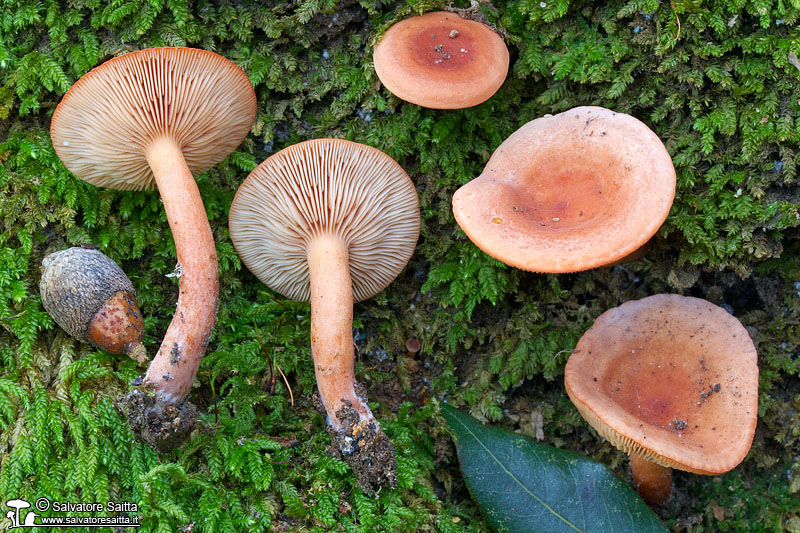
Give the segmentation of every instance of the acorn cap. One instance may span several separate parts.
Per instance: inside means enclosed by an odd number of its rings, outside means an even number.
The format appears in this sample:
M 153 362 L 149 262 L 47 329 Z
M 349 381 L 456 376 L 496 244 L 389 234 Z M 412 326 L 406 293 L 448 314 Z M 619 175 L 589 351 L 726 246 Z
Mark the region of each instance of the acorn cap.
M 131 281 L 120 267 L 111 259 L 98 250 L 78 247 L 74 247 L 49 254 L 42 260 L 43 270 L 39 285 L 42 302 L 46 310 L 59 326 L 72 336 L 84 342 L 91 342 L 86 336 L 90 323 L 97 312 L 113 297 L 122 290 L 135 296 L 135 291 Z
M 587 422 L 615 446 L 630 455 L 638 454 L 660 465 L 700 474 L 715 475 L 729 471 L 741 462 L 750 449 L 757 422 L 758 382 L 757 352 L 747 331 L 737 319 L 721 308 L 701 299 L 676 295 L 661 294 L 625 303 L 602 314 L 580 340 L 565 369 L 565 385 L 569 396 Z
M 459 109 L 477 105 L 489 99 L 502 85 L 507 75 L 509 64 L 509 53 L 503 39 L 494 31 L 482 23 L 465 19 L 452 12 L 431 12 L 423 15 L 407 18 L 391 26 L 376 45 L 373 59 L 376 72 L 382 83 L 399 98 L 421 106 L 438 109 Z
M 188 48 L 154 48 L 129 53 L 112 59 L 93 69 L 77 81 L 62 99 L 52 117 L 51 136 L 56 153 L 70 171 L 82 179 L 95 185 L 123 190 L 149 189 L 155 185 L 151 169 L 145 157 L 145 148 L 160 136 L 172 136 L 181 148 L 188 167 L 195 176 L 211 168 L 233 151 L 247 134 L 255 118 L 256 100 L 252 85 L 244 72 L 232 62 L 212 52 Z
M 481 175 L 456 191 L 453 197 L 453 211 L 457 222 L 470 239 L 484 252 L 509 265 L 528 271 L 555 273 L 575 272 L 609 264 L 634 252 L 654 235 L 667 217 L 675 194 L 676 181 L 673 163 L 661 140 L 643 123 L 631 116 L 599 107 L 578 107 L 557 115 L 536 119 L 526 124 L 503 142 L 493 154 Z
M 316 236 L 326 233 L 340 236 L 347 243 L 354 301 L 366 299 L 383 290 L 403 269 L 413 253 L 420 230 L 420 215 L 416 190 L 408 175 L 394 160 L 379 150 L 362 144 L 336 139 L 315 139 L 290 146 L 269 157 L 256 168 L 241 185 L 232 203 L 229 218 L 230 234 L 237 252 L 248 269 L 269 287 L 290 299 L 309 301 L 309 274 L 306 256 L 308 243 Z

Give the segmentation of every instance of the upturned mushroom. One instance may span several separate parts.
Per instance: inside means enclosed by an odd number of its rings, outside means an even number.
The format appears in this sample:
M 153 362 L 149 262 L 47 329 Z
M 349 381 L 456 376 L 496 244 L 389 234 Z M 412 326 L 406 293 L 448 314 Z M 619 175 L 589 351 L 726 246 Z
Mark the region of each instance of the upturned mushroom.
M 357 387 L 354 376 L 353 303 L 379 293 L 403 270 L 413 253 L 420 230 L 420 213 L 415 187 L 401 167 L 383 152 L 365 145 L 337 139 L 317 139 L 290 146 L 269 157 L 252 172 L 237 191 L 230 210 L 230 234 L 237 252 L 248 269 L 272 289 L 288 298 L 311 302 L 311 347 L 319 393 L 327 413 L 336 452 L 352 466 L 361 486 L 368 491 L 376 485 L 394 485 L 396 481 L 394 450 Z
M 5 505 L 14 510 L 7 511 L 6 517 L 11 520 L 11 527 L 8 529 L 19 527 L 24 524 L 20 520 L 20 510 L 30 508 L 31 504 L 27 501 L 22 499 L 12 499 L 5 502 Z M 26 522 L 28 521 L 26 516 Z
M 73 247 L 46 255 L 42 262 L 43 270 L 39 285 L 42 302 L 46 310 L 59 326 L 76 339 L 93 345 L 114 354 L 126 354 L 141 364 L 147 363 L 148 357 L 142 342 L 144 331 L 144 321 L 136 300 L 135 290 L 131 281 L 114 261 L 97 249 Z
M 586 421 L 603 437 L 630 456 L 632 474 L 636 491 L 652 506 L 668 502 L 672 487 L 671 468 L 710 476 L 728 472 L 742 461 L 750 449 L 757 422 L 758 398 L 758 379 L 757 352 L 747 331 L 737 319 L 721 308 L 699 298 L 663 294 L 625 303 L 602 314 L 580 340 L 565 369 L 565 384 L 568 395 Z
M 425 107 L 440 109 L 457 109 L 475 106 L 489 99 L 502 85 L 507 75 L 509 64 L 509 52 L 502 38 L 494 31 L 482 23 L 462 18 L 456 13 L 440 11 L 408 18 L 396 23 L 389 28 L 375 47 L 373 61 L 377 75 L 387 89 L 401 99 Z
M 145 417 L 131 415 L 135 430 L 153 445 L 161 436 L 142 433 L 166 410 L 173 411 L 187 396 L 209 341 L 216 318 L 218 291 L 217 257 L 210 225 L 194 177 L 215 165 L 236 148 L 247 134 L 254 121 L 256 109 L 255 93 L 245 73 L 232 62 L 212 52 L 187 48 L 153 48 L 130 53 L 111 59 L 83 76 L 65 95 L 52 117 L 51 136 L 57 155 L 76 176 L 94 185 L 129 190 L 158 187 L 176 247 L 180 288 L 175 315 L 146 374 L 143 388 L 147 389 L 147 398 L 154 401 Z M 169 416 L 167 428 L 174 426 L 175 417 Z
M 654 235 L 667 217 L 674 198 L 676 183 L 675 170 L 669 154 L 658 136 L 636 118 L 599 107 L 578 107 L 557 115 L 539 118 L 526 124 L 502 143 L 492 155 L 482 174 L 456 191 L 453 197 L 453 210 L 456 221 L 470 239 L 483 251 L 506 264 L 528 271 L 554 273 L 574 272 L 611 264 L 628 256 L 633 257 Z

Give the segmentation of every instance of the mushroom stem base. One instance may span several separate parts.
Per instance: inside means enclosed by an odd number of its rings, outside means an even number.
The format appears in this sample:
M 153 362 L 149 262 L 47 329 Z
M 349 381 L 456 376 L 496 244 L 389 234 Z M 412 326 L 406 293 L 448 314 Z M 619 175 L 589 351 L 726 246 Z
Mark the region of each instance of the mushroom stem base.
M 117 406 L 127 414 L 131 429 L 136 436 L 160 453 L 166 454 L 179 447 L 188 437 L 196 425 L 197 408 L 191 403 L 186 401 L 176 405 L 162 401 L 153 391 L 153 384 L 146 384 L 133 390 L 128 394 L 117 401 Z
M 660 506 L 666 504 L 670 497 L 672 488 L 672 481 L 671 468 L 662 466 L 656 463 L 649 461 L 638 454 L 630 454 L 630 463 L 635 489 L 645 502 L 652 506 Z
M 328 431 L 331 437 L 331 444 L 327 450 L 329 454 L 344 461 L 350 465 L 358 481 L 358 486 L 370 495 L 385 485 L 392 488 L 396 487 L 397 481 L 395 449 L 391 442 L 375 421 L 364 421 L 358 412 L 349 405 L 345 405 L 336 412 L 337 419 L 342 423 L 342 429 L 337 430 L 329 426 Z

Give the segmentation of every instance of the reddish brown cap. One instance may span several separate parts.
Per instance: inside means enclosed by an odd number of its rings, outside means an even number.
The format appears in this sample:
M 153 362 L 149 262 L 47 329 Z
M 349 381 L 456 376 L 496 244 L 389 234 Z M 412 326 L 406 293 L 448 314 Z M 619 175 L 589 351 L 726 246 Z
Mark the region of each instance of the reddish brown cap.
M 222 160 L 238 146 L 249 131 L 255 118 L 256 100 L 252 85 L 244 72 L 232 62 L 212 52 L 188 48 L 154 48 L 129 53 L 112 59 L 93 69 L 72 86 L 57 107 L 51 121 L 51 137 L 56 154 L 76 176 L 94 185 L 124 190 L 146 189 L 155 186 L 150 167 L 145 157 L 145 149 L 154 140 L 163 136 L 172 136 L 180 146 L 187 164 L 193 175 L 204 172 Z
M 489 99 L 502 85 L 508 72 L 509 60 L 508 50 L 502 38 L 487 26 L 478 22 L 465 19 L 452 12 L 431 12 L 423 15 L 405 19 L 391 26 L 376 45 L 373 59 L 376 72 L 382 83 L 394 94 L 404 100 L 421 106 L 438 109 L 458 109 L 477 105 Z
M 455 192 L 453 199 L 455 219 L 470 239 L 486 253 L 509 265 L 529 271 L 558 273 L 579 271 L 609 264 L 634 252 L 652 237 L 667 217 L 675 194 L 676 178 L 672 161 L 662 142 L 648 127 L 634 117 L 599 107 L 578 107 L 557 115 L 539 118 L 526 124 L 503 142 L 493 154 L 481 175 Z
M 237 252 L 248 269 L 269 287 L 291 299 L 308 301 L 309 295 L 308 245 L 316 236 L 328 234 L 340 237 L 347 245 L 354 301 L 366 299 L 380 292 L 399 275 L 413 254 L 420 228 L 419 204 L 415 187 L 400 165 L 383 152 L 367 145 L 336 139 L 315 139 L 290 146 L 269 157 L 256 168 L 241 185 L 232 203 L 229 218 L 230 233 Z
M 570 398 L 587 422 L 614 445 L 630 455 L 637 454 L 660 465 L 701 474 L 715 475 L 729 471 L 741 462 L 750 449 L 756 426 L 758 405 L 758 381 L 757 352 L 746 330 L 738 320 L 723 309 L 704 300 L 676 295 L 661 294 L 625 303 L 602 314 L 580 340 L 565 369 L 565 385 Z

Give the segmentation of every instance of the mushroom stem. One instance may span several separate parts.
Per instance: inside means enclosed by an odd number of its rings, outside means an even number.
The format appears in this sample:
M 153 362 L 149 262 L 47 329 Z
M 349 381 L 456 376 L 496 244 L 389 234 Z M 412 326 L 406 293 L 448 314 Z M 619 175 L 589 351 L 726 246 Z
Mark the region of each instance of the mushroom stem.
M 660 506 L 666 503 L 670 498 L 672 487 L 672 483 L 671 468 L 663 466 L 648 460 L 639 454 L 635 453 L 630 455 L 630 465 L 635 489 L 645 502 L 653 506 Z
M 309 268 L 311 319 L 311 346 L 316 378 L 321 398 L 334 429 L 343 430 L 342 422 L 337 415 L 338 411 L 349 402 L 350 406 L 358 412 L 361 420 L 377 423 L 369 408 L 355 392 L 354 366 L 355 362 L 352 329 L 353 305 L 354 300 L 350 275 L 347 244 L 340 238 L 326 233 L 317 237 L 307 247 L 307 259 Z
M 655 241 L 655 235 L 641 246 L 629 254 L 617 260 L 602 266 L 607 267 L 612 267 L 635 261 L 647 255 Z
M 146 148 L 145 155 L 154 175 L 174 239 L 180 272 L 179 293 L 175 314 L 159 349 L 146 373 L 145 382 L 152 385 L 159 400 L 168 405 L 178 405 L 188 394 L 210 338 L 216 320 L 218 293 L 217 255 L 210 226 L 199 191 L 191 172 L 186 163 L 180 146 L 170 137 L 165 136 L 157 139 Z

